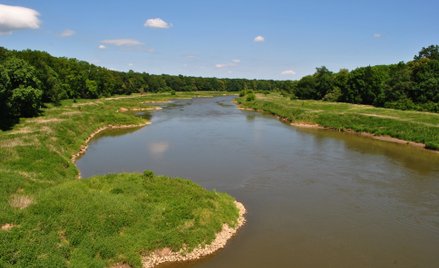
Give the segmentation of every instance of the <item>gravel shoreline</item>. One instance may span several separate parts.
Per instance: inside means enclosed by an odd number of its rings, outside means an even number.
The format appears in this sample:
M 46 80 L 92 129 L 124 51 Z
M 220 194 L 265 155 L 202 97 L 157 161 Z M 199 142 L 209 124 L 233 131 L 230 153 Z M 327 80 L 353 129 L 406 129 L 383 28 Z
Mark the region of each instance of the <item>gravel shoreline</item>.
M 221 231 L 217 233 L 216 237 L 210 244 L 201 246 L 196 248 L 192 251 L 188 252 L 184 249 L 174 253 L 171 249 L 167 248 L 157 250 L 148 255 L 143 257 L 142 260 L 143 268 L 151 268 L 163 263 L 168 262 L 177 262 L 195 260 L 199 259 L 203 257 L 211 254 L 223 248 L 226 244 L 236 233 L 240 227 L 244 225 L 245 221 L 244 217 L 246 210 L 243 204 L 239 202 L 235 201 L 235 204 L 239 211 L 239 216 L 236 227 L 232 228 L 226 224 L 224 224 Z

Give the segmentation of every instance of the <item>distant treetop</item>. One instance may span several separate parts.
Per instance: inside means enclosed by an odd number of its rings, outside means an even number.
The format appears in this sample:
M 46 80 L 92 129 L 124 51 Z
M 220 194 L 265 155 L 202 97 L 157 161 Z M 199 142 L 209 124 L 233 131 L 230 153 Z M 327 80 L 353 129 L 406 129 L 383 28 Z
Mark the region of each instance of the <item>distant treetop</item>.
M 427 47 L 423 47 L 419 53 L 413 58 L 416 60 L 424 59 L 425 58 L 433 60 L 439 60 L 439 45 L 431 45 Z

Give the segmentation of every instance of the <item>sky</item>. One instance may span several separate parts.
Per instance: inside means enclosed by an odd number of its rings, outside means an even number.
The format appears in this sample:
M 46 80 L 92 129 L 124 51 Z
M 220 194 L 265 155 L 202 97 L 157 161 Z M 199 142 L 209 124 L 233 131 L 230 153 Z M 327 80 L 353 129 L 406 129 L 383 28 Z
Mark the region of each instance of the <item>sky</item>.
M 46 51 L 55 56 L 73 57 L 115 70 L 144 72 L 162 74 L 259 79 L 294 80 L 313 73 L 316 67 L 325 66 L 334 72 L 342 68 L 353 69 L 361 66 L 396 63 L 400 61 L 409 61 L 423 47 L 439 43 L 439 0 L 433 0 L 379 0 L 358 1 L 332 0 L 297 1 L 291 0 L 224 0 L 218 1 L 196 0 L 100 0 L 65 0 L 61 1 L 49 0 L 0 0 L 0 45 L 9 49 L 29 49 Z

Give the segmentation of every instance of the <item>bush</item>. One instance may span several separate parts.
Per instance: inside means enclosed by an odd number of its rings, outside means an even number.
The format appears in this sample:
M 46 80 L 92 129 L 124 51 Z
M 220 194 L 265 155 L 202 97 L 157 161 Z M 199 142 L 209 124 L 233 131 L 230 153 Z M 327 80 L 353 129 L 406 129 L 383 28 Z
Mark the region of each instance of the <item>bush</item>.
M 154 177 L 154 172 L 150 170 L 146 170 L 143 172 L 143 176 L 146 178 L 150 178 Z
M 335 102 L 339 101 L 342 95 L 340 88 L 336 87 L 330 91 L 323 97 L 323 101 Z
M 256 98 L 255 93 L 252 91 L 248 91 L 245 96 L 246 96 L 246 100 L 247 102 L 251 102 L 255 100 Z
M 411 99 L 405 98 L 397 101 L 391 102 L 386 102 L 384 105 L 385 108 L 397 109 L 402 110 L 419 110 L 419 108 Z
M 425 145 L 426 150 L 427 149 L 434 150 L 439 150 L 439 144 L 432 142 L 427 142 Z

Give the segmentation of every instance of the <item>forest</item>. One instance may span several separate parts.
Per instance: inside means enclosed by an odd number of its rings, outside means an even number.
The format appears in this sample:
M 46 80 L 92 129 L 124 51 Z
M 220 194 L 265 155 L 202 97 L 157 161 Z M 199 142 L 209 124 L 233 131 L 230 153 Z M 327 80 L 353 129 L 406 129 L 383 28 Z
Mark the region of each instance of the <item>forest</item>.
M 317 68 L 315 74 L 304 77 L 295 83 L 292 98 L 309 99 L 337 102 L 344 102 L 356 104 L 364 104 L 382 107 L 405 110 L 414 110 L 435 112 L 439 112 L 439 45 L 432 45 L 423 49 L 408 63 L 400 62 L 396 64 L 371 66 L 357 68 L 351 71 L 343 69 L 336 73 L 332 72 L 325 67 Z
M 39 114 L 42 106 L 46 103 L 57 105 L 64 99 L 94 98 L 107 97 L 113 95 L 152 92 L 199 91 L 225 91 L 236 92 L 244 90 L 252 90 L 260 92 L 277 91 L 290 98 L 307 99 L 373 105 L 379 107 L 439 112 L 439 45 L 433 45 L 421 49 L 411 62 L 401 62 L 396 64 L 361 67 L 353 70 L 342 69 L 336 74 L 323 66 L 316 69 L 315 73 L 293 81 L 204 78 L 198 77 L 167 75 L 156 75 L 131 71 L 125 72 L 111 70 L 72 58 L 54 57 L 46 52 L 27 50 L 19 51 L 0 48 L 0 129 L 8 129 L 19 121 L 19 117 L 31 117 Z

